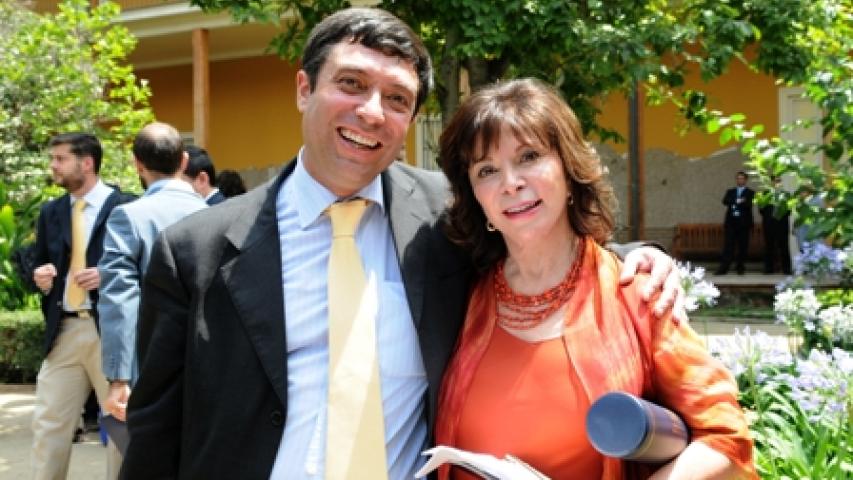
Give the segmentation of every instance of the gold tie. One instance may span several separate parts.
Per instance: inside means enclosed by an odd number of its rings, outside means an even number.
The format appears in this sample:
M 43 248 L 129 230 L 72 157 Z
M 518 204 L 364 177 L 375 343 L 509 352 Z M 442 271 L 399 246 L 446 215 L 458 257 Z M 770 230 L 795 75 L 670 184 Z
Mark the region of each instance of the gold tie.
M 73 206 L 71 220 L 71 256 L 68 276 L 67 281 L 66 299 L 69 307 L 73 310 L 78 310 L 83 303 L 85 299 L 86 292 L 76 282 L 72 280 L 74 274 L 85 268 L 85 254 L 86 246 L 85 223 L 83 211 L 87 203 L 81 198 L 76 200 Z
M 329 342 L 329 394 L 328 398 L 325 479 L 330 480 L 387 479 L 387 469 L 378 359 L 375 331 L 375 321 L 377 302 L 375 290 L 370 294 L 354 237 L 355 231 L 368 202 L 362 199 L 332 204 L 328 210 L 332 225 L 333 239 L 330 253 L 328 278 Z

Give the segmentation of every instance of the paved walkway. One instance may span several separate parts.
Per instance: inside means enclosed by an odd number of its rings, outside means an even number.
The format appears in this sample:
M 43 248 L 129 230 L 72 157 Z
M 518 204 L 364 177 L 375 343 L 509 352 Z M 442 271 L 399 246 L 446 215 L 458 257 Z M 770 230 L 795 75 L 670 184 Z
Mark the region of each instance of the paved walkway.
M 23 480 L 31 478 L 29 463 L 32 439 L 31 426 L 31 418 L 35 402 L 34 385 L 6 385 L 0 384 L 0 478 L 7 480 Z M 99 436 L 96 432 L 87 434 L 84 442 L 73 444 L 68 480 L 104 480 L 106 475 L 106 450 L 100 442 Z
M 0 478 L 11 480 L 22 480 L 30 478 L 29 459 L 32 437 L 30 424 L 35 398 L 33 385 L 0 385 Z M 97 433 L 88 433 L 85 442 L 73 444 L 69 480 L 101 480 L 105 478 L 106 466 L 105 450 Z M 730 336 L 736 327 L 742 328 L 745 324 L 728 322 L 706 321 L 697 318 L 692 324 L 695 330 L 706 338 Z M 775 336 L 781 341 L 787 342 L 784 329 L 777 325 L 771 325 L 764 323 L 751 325 L 752 331 L 761 330 Z

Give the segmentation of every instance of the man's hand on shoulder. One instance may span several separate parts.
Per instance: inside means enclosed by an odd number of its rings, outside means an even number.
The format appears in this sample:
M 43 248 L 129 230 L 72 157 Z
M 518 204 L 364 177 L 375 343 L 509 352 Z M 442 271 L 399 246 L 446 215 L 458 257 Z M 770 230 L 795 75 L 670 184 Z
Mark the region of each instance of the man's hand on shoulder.
M 684 293 L 681 283 L 681 277 L 673 259 L 660 249 L 650 246 L 643 246 L 630 251 L 626 256 L 620 275 L 620 283 L 624 285 L 631 283 L 637 273 L 650 273 L 650 279 L 641 293 L 644 300 L 649 301 L 657 292 L 661 292 L 652 312 L 657 316 L 661 316 L 671 309 L 673 313 L 673 318 L 677 321 L 687 321 L 686 311 L 684 307 Z

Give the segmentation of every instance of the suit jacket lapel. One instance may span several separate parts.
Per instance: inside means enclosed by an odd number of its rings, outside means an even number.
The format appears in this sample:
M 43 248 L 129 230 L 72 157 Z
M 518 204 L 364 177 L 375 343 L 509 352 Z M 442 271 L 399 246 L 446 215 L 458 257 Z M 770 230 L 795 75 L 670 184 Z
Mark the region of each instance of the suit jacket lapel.
M 62 241 L 64 245 L 63 251 L 70 252 L 71 246 L 71 227 L 70 220 L 71 218 L 70 195 L 66 194 L 58 200 L 56 212 L 58 217 L 58 222 L 61 234 Z
M 428 259 L 427 242 L 412 242 L 424 223 L 429 223 L 433 216 L 422 191 L 416 189 L 412 179 L 405 175 L 392 164 L 382 175 L 384 198 L 389 217 L 390 223 L 407 298 L 415 326 L 419 326 L 424 298 L 424 288 L 426 273 L 426 263 Z
M 253 198 L 257 202 L 247 207 L 226 232 L 226 237 L 237 250 L 237 254 L 221 266 L 220 271 L 251 342 L 276 393 L 284 406 L 287 398 L 286 383 L 286 350 L 284 304 L 281 277 L 281 251 L 276 212 L 276 198 L 284 179 L 291 173 L 296 162 L 292 162 L 278 178 L 259 188 Z
M 87 245 L 87 252 L 92 240 L 96 237 L 95 232 L 104 225 L 113 208 L 118 202 L 119 198 L 119 194 L 118 190 L 114 189 L 104 202 L 97 216 L 91 231 L 92 232 L 89 239 L 89 245 Z

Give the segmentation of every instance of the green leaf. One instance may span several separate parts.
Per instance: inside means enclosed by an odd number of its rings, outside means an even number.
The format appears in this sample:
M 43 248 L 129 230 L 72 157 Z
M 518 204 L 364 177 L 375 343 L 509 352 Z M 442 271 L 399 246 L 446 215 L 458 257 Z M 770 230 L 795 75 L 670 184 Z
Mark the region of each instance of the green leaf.
M 720 122 L 718 117 L 712 117 L 706 124 L 706 132 L 710 134 L 716 133 L 720 128 Z
M 728 143 L 732 138 L 735 130 L 731 127 L 724 127 L 720 134 L 719 140 L 719 144 L 722 146 Z

